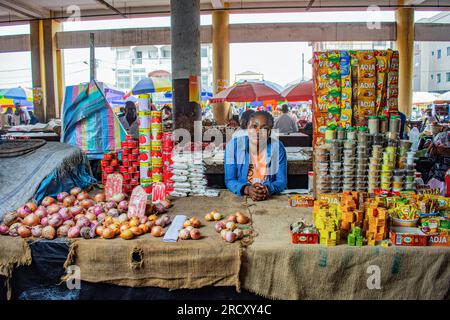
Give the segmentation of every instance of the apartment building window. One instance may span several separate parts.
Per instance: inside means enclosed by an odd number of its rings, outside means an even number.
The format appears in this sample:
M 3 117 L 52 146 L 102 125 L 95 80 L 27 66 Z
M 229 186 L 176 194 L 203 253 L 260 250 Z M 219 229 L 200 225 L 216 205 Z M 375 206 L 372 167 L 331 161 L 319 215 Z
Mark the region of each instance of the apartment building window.
M 450 82 L 450 72 L 447 72 L 446 75 L 446 82 Z
M 431 52 L 432 56 L 434 56 L 434 51 Z
M 437 73 L 437 83 L 441 83 L 441 73 Z
M 450 56 L 450 47 L 447 47 L 447 56 Z
M 437 59 L 441 59 L 441 50 L 439 50 L 441 49 L 437 50 Z
M 162 50 L 162 57 L 167 59 L 171 58 L 171 51 L 170 47 L 163 47 Z
M 148 58 L 151 59 L 157 59 L 158 57 L 158 48 L 154 47 L 151 47 L 148 52 Z
M 435 75 L 431 74 L 431 80 L 434 80 L 434 76 Z
M 129 50 L 127 49 L 119 49 L 116 51 L 117 59 L 120 60 L 124 60 L 129 59 L 130 55 L 129 57 Z
M 137 64 L 142 64 L 142 51 L 136 51 L 135 55 L 135 59 L 134 63 Z
M 201 57 L 206 57 L 208 56 L 208 52 L 206 51 L 209 49 L 205 48 L 201 48 Z

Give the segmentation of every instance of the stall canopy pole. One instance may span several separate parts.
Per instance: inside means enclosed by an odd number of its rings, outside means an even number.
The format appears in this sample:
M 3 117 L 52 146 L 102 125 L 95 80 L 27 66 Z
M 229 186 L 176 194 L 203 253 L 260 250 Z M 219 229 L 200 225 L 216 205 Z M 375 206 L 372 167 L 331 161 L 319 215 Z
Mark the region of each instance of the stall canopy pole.
M 90 51 L 90 81 L 92 81 L 96 79 L 96 72 L 95 53 L 95 42 L 94 33 L 90 33 L 90 39 L 89 43 Z

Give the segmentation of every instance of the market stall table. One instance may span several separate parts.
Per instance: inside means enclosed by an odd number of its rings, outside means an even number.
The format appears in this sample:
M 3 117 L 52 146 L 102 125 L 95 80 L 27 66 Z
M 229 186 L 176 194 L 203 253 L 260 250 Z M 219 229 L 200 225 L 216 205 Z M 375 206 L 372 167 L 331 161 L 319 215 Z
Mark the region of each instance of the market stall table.
M 302 218 L 312 222 L 311 209 L 288 207 L 288 196 L 277 196 L 267 201 L 255 203 L 243 197 L 237 197 L 223 190 L 219 198 L 195 197 L 176 199 L 169 215 L 182 214 L 199 217 L 205 225 L 200 229 L 205 238 L 195 241 L 189 240 L 172 243 L 163 243 L 161 238 L 151 238 L 149 234 L 130 241 L 120 239 L 110 240 L 96 239 L 92 240 L 76 239 L 69 251 L 65 266 L 75 264 L 81 268 L 81 280 L 91 284 L 116 284 L 129 287 L 143 287 L 154 286 L 171 289 L 216 287 L 244 289 L 265 297 L 279 299 L 329 299 L 333 298 L 352 299 L 380 298 L 387 299 L 448 299 L 450 290 L 449 247 L 395 247 L 383 248 L 378 246 L 350 247 L 343 245 L 328 247 L 316 245 L 292 245 L 288 226 Z M 245 212 L 251 217 L 255 236 L 246 248 L 236 243 L 230 244 L 223 241 L 213 228 L 214 222 L 204 222 L 204 214 L 216 208 L 225 215 L 231 214 L 238 210 Z M 0 248 L 9 247 L 11 241 L 17 242 L 16 252 L 8 252 L 9 257 L 22 257 L 24 264 L 30 263 L 22 239 L 1 236 Z M 380 289 L 368 289 L 367 284 L 375 265 L 380 271 Z M 47 241 L 46 243 L 58 246 L 61 240 Z M 14 261 L 7 258 L 3 256 L 4 261 Z M 191 291 L 194 298 L 196 291 Z
M 308 147 L 312 146 L 312 137 L 304 133 L 298 132 L 294 132 L 296 133 L 284 134 L 280 134 L 279 136 L 279 140 L 283 143 L 285 147 Z

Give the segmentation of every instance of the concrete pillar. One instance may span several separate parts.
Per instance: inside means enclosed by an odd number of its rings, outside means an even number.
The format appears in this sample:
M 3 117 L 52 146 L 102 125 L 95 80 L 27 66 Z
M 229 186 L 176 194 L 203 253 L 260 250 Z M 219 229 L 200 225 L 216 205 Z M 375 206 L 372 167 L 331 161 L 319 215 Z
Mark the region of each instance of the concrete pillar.
M 190 131 L 193 138 L 194 121 L 201 121 L 201 108 L 199 103 L 195 102 L 190 102 L 189 95 L 189 76 L 200 76 L 201 72 L 200 39 L 200 0 L 171 0 L 171 27 L 172 75 L 173 97 L 173 112 L 174 128 L 184 128 Z
M 63 59 L 61 51 L 56 49 L 56 32 L 61 31 L 61 25 L 58 21 L 52 20 L 34 20 L 30 22 L 30 42 L 31 48 L 32 76 L 33 88 L 40 88 L 42 91 L 42 99 L 40 104 L 35 107 L 35 112 L 40 121 L 46 122 L 53 118 L 59 118 L 64 91 L 63 74 Z
M 413 68 L 414 46 L 414 8 L 405 8 L 403 7 L 396 10 L 396 24 L 397 28 L 396 35 L 397 33 L 396 48 L 399 52 L 399 110 L 408 116 L 411 115 L 413 91 Z M 399 4 L 404 4 L 400 0 Z
M 221 10 L 219 11 L 213 11 L 212 16 L 212 40 L 213 62 L 213 87 L 214 95 L 230 85 L 229 81 L 230 77 L 230 64 L 229 25 L 229 14 L 228 10 Z M 212 106 L 213 115 L 218 124 L 227 124 L 229 117 L 229 103 L 217 103 Z

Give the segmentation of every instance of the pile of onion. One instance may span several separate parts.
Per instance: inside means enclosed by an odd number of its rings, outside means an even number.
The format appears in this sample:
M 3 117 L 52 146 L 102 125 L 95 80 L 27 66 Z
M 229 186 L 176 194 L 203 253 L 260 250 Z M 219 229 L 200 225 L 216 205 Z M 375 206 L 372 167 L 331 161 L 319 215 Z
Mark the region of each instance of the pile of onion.
M 114 195 L 107 202 L 104 192 L 98 193 L 92 198 L 81 188 L 76 187 L 67 192 L 60 192 L 55 198 L 48 196 L 44 198 L 40 204 L 29 202 L 19 208 L 14 212 L 7 213 L 4 217 L 3 222 L 0 226 L 0 235 L 7 235 L 25 238 L 31 237 L 51 240 L 58 237 L 93 239 L 97 236 L 106 239 L 111 239 L 119 236 L 126 240 L 149 233 L 156 237 L 164 236 L 164 227 L 171 223 L 171 218 L 166 214 L 157 219 L 152 213 L 164 213 L 171 205 L 170 201 L 165 199 L 155 206 L 151 205 L 146 208 L 146 215 L 152 215 L 150 218 L 146 216 L 138 217 L 127 217 L 129 203 L 125 194 L 119 193 Z M 195 239 L 201 235 L 195 230 L 189 238 Z M 192 227 L 201 225 L 199 220 L 195 218 L 192 222 Z

